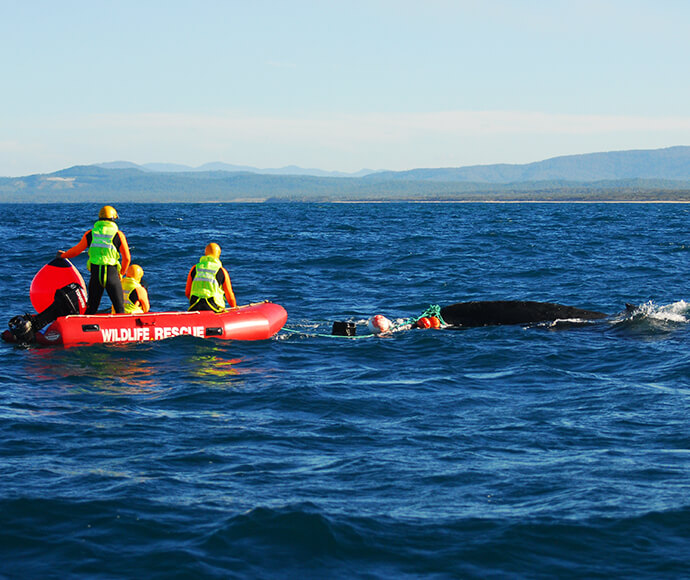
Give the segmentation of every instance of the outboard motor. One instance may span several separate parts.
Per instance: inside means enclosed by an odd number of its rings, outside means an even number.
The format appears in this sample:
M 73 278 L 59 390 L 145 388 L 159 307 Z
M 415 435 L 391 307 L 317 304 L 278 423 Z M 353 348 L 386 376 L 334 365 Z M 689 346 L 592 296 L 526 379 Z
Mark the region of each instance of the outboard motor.
M 86 303 L 86 291 L 79 283 L 71 283 L 55 291 L 53 303 L 40 313 L 36 315 L 27 314 L 13 317 L 8 324 L 11 333 L 18 344 L 27 344 L 34 342 L 36 333 L 59 317 L 77 314 L 84 310 Z
M 10 331 L 18 344 L 28 344 L 34 341 L 35 335 L 33 327 L 33 316 L 27 313 L 27 314 L 13 317 L 8 324 Z

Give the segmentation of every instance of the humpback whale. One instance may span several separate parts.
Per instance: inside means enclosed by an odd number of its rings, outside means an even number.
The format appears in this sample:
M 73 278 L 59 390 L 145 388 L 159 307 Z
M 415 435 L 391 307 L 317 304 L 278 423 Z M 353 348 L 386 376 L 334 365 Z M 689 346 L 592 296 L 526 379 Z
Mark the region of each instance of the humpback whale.
M 609 317 L 605 313 L 554 303 L 530 301 L 503 300 L 501 301 L 480 301 L 462 302 L 443 307 L 440 311 L 442 317 L 446 324 L 456 327 L 474 327 L 500 325 L 516 325 L 568 319 L 594 320 Z

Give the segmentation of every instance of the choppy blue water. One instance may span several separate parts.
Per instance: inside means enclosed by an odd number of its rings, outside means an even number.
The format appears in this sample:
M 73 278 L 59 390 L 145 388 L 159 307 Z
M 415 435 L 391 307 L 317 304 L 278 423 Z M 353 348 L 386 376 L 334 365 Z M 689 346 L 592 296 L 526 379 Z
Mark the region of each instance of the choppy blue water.
M 209 241 L 219 242 L 240 304 L 269 298 L 288 309 L 288 331 L 262 342 L 228 342 L 182 337 L 156 343 L 69 348 L 21 348 L 0 344 L 0 577 L 7 578 L 570 578 L 678 578 L 690 576 L 690 305 L 690 257 L 689 206 L 670 204 L 323 204 L 125 205 L 117 206 L 135 261 L 144 267 L 153 310 L 184 309 L 185 275 Z M 509 327 L 401 332 L 387 338 L 326 338 L 334 321 L 363 321 L 377 313 L 396 319 L 419 315 L 428 305 L 494 298 L 552 301 L 612 313 L 612 319 L 570 328 Z M 59 250 L 75 245 L 98 211 L 95 205 L 2 205 L 0 314 L 6 319 L 29 310 L 28 287 L 35 272 Z M 635 316 L 620 314 L 626 302 L 643 307 Z M 85 275 L 85 257 L 73 260 Z

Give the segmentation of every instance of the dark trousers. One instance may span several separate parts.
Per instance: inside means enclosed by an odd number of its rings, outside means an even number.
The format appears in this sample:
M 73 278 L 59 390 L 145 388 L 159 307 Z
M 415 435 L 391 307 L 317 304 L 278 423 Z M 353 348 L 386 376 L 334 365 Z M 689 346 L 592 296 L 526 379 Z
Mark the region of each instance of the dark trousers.
M 190 305 L 187 311 L 212 311 L 219 312 L 224 310 L 218 306 L 212 298 L 199 298 L 195 296 L 190 296 Z
M 88 287 L 88 299 L 87 303 L 86 314 L 95 314 L 99 306 L 104 290 L 107 292 L 116 313 L 124 313 L 124 300 L 123 291 L 119 274 L 119 269 L 117 265 L 111 265 L 105 266 L 91 264 L 91 275 Z

